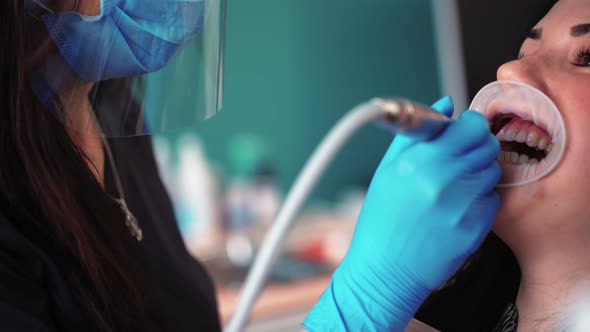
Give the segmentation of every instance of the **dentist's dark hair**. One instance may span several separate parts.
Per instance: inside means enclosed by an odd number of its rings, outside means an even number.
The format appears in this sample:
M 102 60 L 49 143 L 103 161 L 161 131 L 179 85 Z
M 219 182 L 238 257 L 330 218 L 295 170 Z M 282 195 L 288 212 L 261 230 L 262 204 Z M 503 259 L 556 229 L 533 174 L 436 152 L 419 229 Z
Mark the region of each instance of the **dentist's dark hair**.
M 91 321 L 98 331 L 153 331 L 158 324 L 153 323 L 153 316 L 143 304 L 147 302 L 141 252 L 139 244 L 129 235 L 121 210 L 104 191 L 88 166 L 89 160 L 77 146 L 56 116 L 63 109 L 58 99 L 51 101 L 51 113 L 36 97 L 31 87 L 31 65 L 44 49 L 51 49 L 49 39 L 40 22 L 24 13 L 23 0 L 2 0 L 0 4 L 0 38 L 3 46 L 0 52 L 0 161 L 0 213 L 28 238 L 37 244 L 54 260 L 67 282 L 85 317 Z

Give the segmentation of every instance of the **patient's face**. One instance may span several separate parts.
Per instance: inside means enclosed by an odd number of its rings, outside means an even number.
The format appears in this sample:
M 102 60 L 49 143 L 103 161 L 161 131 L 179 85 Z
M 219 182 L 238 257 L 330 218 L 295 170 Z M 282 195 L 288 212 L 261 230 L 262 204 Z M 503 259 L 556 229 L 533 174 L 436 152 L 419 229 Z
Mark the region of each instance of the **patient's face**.
M 556 104 L 564 118 L 567 134 L 567 144 L 563 159 L 554 171 L 541 180 L 530 185 L 500 190 L 502 205 L 494 227 L 497 234 L 512 246 L 532 240 L 543 240 L 547 238 L 558 238 L 562 241 L 572 234 L 590 231 L 590 0 L 562 0 L 536 25 L 534 30 L 522 45 L 519 59 L 508 63 L 498 69 L 498 80 L 518 80 L 534 86 L 550 97 Z

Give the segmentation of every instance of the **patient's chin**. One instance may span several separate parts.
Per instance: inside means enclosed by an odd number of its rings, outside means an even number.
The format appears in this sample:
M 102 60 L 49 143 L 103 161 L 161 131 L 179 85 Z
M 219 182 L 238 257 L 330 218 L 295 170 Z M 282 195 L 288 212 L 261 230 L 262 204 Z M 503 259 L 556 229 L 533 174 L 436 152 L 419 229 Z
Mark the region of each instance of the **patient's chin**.
M 500 193 L 501 204 L 493 224 L 493 231 L 503 240 L 507 239 L 521 228 L 526 226 L 525 224 L 535 217 L 532 215 L 538 212 L 529 208 L 533 202 L 533 198 L 521 192 L 524 187 L 515 187 L 498 190 L 499 195 Z

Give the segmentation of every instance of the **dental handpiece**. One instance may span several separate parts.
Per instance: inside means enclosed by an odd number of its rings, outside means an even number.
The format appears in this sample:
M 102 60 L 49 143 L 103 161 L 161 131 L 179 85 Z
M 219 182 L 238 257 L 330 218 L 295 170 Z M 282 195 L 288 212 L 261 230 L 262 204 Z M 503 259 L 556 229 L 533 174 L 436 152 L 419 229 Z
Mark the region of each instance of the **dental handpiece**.
M 341 119 L 327 135 L 314 152 L 295 181 L 263 242 L 245 281 L 242 292 L 236 306 L 234 315 L 225 328 L 223 332 L 241 332 L 247 321 L 251 310 L 267 279 L 274 259 L 279 255 L 285 242 L 285 238 L 303 204 L 332 160 L 354 133 L 364 125 L 376 121 L 387 130 L 421 140 L 428 140 L 433 138 L 443 130 L 453 120 L 430 108 L 413 102 L 401 99 L 374 99 L 356 107 Z
M 376 99 L 372 102 L 378 107 L 385 111 L 386 115 L 378 121 L 385 129 L 397 134 L 408 136 L 420 140 L 428 140 L 433 138 L 445 129 L 453 120 L 427 106 L 422 105 L 418 103 L 402 99 Z

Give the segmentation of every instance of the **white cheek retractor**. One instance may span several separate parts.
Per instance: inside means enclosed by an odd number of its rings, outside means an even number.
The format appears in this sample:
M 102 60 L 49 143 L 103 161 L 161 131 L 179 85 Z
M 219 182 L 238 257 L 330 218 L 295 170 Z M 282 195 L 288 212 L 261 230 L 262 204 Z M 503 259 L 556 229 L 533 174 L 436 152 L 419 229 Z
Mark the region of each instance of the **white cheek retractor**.
M 563 119 L 555 103 L 541 91 L 529 85 L 516 81 L 497 81 L 489 84 L 480 90 L 471 104 L 470 109 L 480 112 L 489 120 L 492 127 L 497 119 L 503 119 L 506 123 L 517 118 L 528 121 L 527 125 L 512 129 L 512 134 L 502 138 L 503 153 L 509 152 L 506 158 L 500 157 L 503 172 L 499 187 L 505 187 L 525 185 L 539 180 L 551 172 L 563 157 L 566 141 L 566 131 Z M 536 149 L 539 153 L 547 154 L 538 162 L 525 162 L 516 160 L 516 154 L 525 150 L 536 152 L 531 149 Z M 548 133 L 551 138 L 551 142 L 536 147 L 533 131 L 541 131 Z M 527 131 L 526 127 L 539 127 L 534 130 Z M 515 130 L 521 130 L 520 135 L 515 135 Z M 521 142 L 525 136 L 525 142 Z M 510 156 L 514 156 L 511 161 Z

